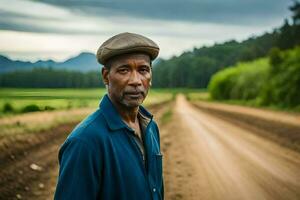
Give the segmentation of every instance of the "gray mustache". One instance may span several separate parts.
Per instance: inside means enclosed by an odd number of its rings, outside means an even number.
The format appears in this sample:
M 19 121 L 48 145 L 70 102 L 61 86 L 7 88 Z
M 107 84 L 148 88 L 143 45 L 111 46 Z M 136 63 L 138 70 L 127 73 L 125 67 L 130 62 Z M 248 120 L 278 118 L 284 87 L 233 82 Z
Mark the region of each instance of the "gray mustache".
M 125 89 L 124 94 L 133 94 L 140 93 L 144 93 L 144 90 L 140 89 L 135 89 L 137 90 L 126 90 Z
M 147 95 L 145 94 L 147 93 L 143 90 L 126 90 L 126 92 L 125 90 L 123 94 L 125 95 L 128 94 L 137 94 L 138 93 L 142 95 L 143 96 Z

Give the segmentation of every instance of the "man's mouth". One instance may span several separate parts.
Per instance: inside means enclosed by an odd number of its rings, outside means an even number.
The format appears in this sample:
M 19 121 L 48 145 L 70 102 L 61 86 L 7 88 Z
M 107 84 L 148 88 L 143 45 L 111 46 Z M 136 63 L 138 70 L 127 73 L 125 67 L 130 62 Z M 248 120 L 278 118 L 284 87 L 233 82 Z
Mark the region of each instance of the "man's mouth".
M 131 98 L 138 98 L 142 97 L 142 92 L 126 92 L 125 95 Z

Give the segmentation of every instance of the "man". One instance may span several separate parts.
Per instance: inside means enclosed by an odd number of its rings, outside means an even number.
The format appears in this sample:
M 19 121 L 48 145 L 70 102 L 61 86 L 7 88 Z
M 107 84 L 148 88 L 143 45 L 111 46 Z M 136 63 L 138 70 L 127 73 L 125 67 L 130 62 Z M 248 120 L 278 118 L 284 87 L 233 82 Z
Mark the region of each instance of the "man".
M 159 130 L 151 114 L 141 105 L 146 96 L 151 85 L 152 72 L 151 63 L 157 56 L 159 52 L 158 46 L 151 40 L 141 35 L 130 33 L 121 33 L 105 41 L 100 47 L 97 53 L 97 60 L 104 65 L 102 69 L 102 77 L 107 89 L 107 93 L 101 101 L 99 109 L 82 121 L 72 132 L 61 147 L 59 154 L 60 169 L 55 196 L 55 200 L 94 200 L 98 199 L 109 200 L 163 200 L 164 193 L 162 171 L 162 156 L 160 151 Z

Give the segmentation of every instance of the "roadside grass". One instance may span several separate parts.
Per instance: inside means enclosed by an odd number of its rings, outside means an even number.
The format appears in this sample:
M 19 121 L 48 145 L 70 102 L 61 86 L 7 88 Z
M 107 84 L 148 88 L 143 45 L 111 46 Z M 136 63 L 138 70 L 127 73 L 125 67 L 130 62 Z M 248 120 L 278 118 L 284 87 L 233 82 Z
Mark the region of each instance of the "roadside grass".
M 164 90 L 160 89 L 153 89 L 151 90 L 150 90 L 148 95 L 143 104 L 143 105 L 147 106 L 157 104 L 168 101 L 172 100 L 176 97 L 174 97 L 174 93 L 171 91 Z
M 47 111 L 43 112 L 27 113 L 13 116 L 0 119 L 0 130 L 1 128 L 0 136 L 14 135 L 34 133 L 49 129 L 55 127 L 59 125 L 68 123 L 77 122 L 81 120 L 95 109 L 91 108 L 79 108 L 71 110 L 52 111 L 54 112 Z
M 161 126 L 162 125 L 164 125 L 168 123 L 172 118 L 173 113 L 171 108 L 170 108 L 164 112 L 160 119 Z
M 258 104 L 257 101 L 257 100 L 232 100 L 213 100 L 210 95 L 209 92 L 203 91 L 204 92 L 201 91 L 197 92 L 186 93 L 186 98 L 190 101 L 203 101 L 221 103 L 233 105 L 237 105 L 250 107 L 263 109 L 275 111 L 283 111 L 285 112 L 299 114 L 300 112 L 300 106 L 292 108 L 283 107 L 276 105 L 263 106 Z
M 205 101 L 211 101 L 211 98 L 209 92 L 205 91 L 201 91 L 197 92 L 194 92 L 186 93 L 186 98 L 190 101 L 196 101 L 200 100 Z
M 258 104 L 256 100 L 243 101 L 241 100 L 228 100 L 224 101 L 215 101 L 218 102 L 235 105 L 247 106 L 250 107 L 264 109 L 275 111 L 281 111 L 298 114 L 300 113 L 300 105 L 296 107 L 292 108 L 276 105 L 272 105 L 272 104 L 267 106 L 259 105 Z

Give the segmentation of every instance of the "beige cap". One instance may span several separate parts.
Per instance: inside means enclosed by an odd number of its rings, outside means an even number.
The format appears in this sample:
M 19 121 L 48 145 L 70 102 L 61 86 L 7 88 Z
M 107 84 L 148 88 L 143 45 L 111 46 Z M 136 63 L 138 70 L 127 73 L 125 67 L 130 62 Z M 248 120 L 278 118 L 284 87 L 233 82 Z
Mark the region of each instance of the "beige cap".
M 125 32 L 127 33 L 121 33 L 110 38 L 103 43 L 99 48 L 97 52 L 97 58 L 98 62 L 104 65 L 107 60 L 112 57 L 123 54 L 137 52 L 142 52 L 147 54 L 150 56 L 151 60 L 153 60 L 157 57 L 159 52 L 159 48 L 157 44 L 150 39 L 138 34 Z

